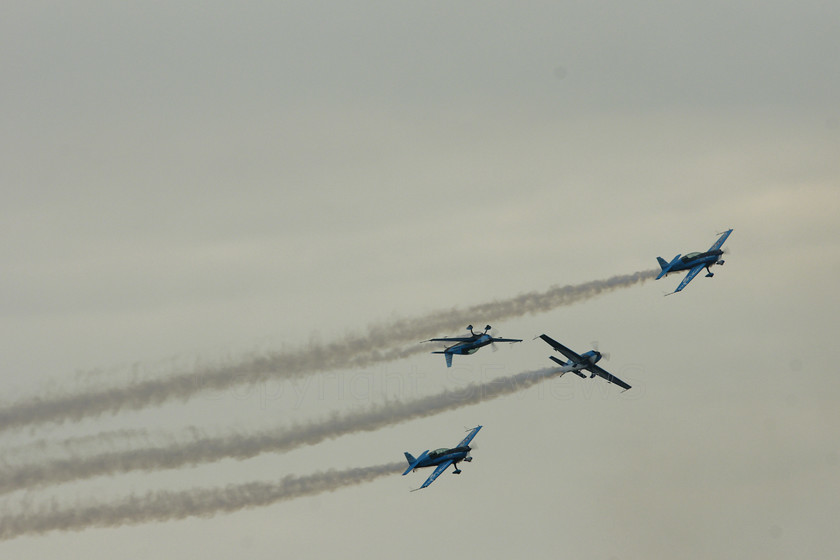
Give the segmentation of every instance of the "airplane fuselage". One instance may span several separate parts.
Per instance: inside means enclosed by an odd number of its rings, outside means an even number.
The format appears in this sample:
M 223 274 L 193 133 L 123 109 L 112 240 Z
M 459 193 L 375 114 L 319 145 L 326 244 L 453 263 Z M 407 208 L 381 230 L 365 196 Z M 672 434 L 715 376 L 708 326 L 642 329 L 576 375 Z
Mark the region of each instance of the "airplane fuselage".
M 445 355 L 447 367 L 451 367 L 452 361 L 454 355 L 466 355 L 475 353 L 482 347 L 498 342 L 504 342 L 508 343 L 521 342 L 521 339 L 496 338 L 486 332 L 491 329 L 491 325 L 487 325 L 483 333 L 475 333 L 471 324 L 466 328 L 470 333 L 469 337 L 443 338 L 434 338 L 423 342 L 444 342 L 452 345 L 441 351 L 436 351 L 432 353 Z
M 479 349 L 492 343 L 492 337 L 488 334 L 477 334 L 473 340 L 465 342 L 461 342 L 450 347 L 445 350 L 446 353 L 461 355 L 466 355 L 475 353 Z
M 592 350 L 581 355 L 583 361 L 575 363 L 568 363 L 560 368 L 562 372 L 579 372 L 586 369 L 590 366 L 596 364 L 602 357 L 602 353 Z
M 445 462 L 451 460 L 456 464 L 463 460 L 469 462 L 473 459 L 468 455 L 472 448 L 469 446 L 452 448 L 443 448 L 432 451 L 426 455 L 421 457 L 414 467 L 415 469 L 435 466 Z
M 699 265 L 709 267 L 716 264 L 724 264 L 720 257 L 724 254 L 721 248 L 713 251 L 690 253 L 683 256 L 670 266 L 666 272 L 666 276 L 671 273 L 689 270 Z

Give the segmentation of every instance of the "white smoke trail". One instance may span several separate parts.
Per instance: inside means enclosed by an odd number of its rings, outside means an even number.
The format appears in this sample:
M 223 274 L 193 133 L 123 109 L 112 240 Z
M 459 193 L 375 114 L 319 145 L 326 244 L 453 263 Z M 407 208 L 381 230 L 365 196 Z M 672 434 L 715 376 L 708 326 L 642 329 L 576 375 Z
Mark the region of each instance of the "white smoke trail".
M 28 457 L 43 457 L 48 454 L 57 452 L 69 455 L 88 455 L 104 449 L 112 449 L 116 446 L 135 448 L 139 445 L 151 445 L 153 440 L 151 434 L 146 429 L 118 429 L 59 440 L 44 438 L 34 440 L 27 443 L 14 446 L 4 446 L 0 455 L 0 462 L 19 462 Z M 165 437 L 170 442 L 175 443 L 174 435 Z M 158 442 L 165 434 L 154 434 Z M 191 432 L 195 433 L 196 428 L 190 428 Z
M 463 309 L 444 310 L 416 318 L 399 320 L 369 327 L 367 334 L 351 335 L 327 344 L 313 344 L 295 351 L 268 355 L 230 366 L 176 374 L 163 378 L 144 381 L 127 385 L 48 398 L 31 398 L 0 408 L 0 431 L 48 422 L 76 421 L 104 413 L 140 409 L 174 400 L 185 400 L 206 391 L 226 389 L 241 384 L 254 383 L 272 379 L 290 379 L 312 373 L 340 368 L 366 367 L 375 364 L 399 359 L 429 350 L 416 343 L 420 339 L 463 326 L 480 318 L 494 321 L 548 311 L 561 306 L 570 305 L 621 288 L 629 287 L 654 278 L 657 271 L 643 271 L 580 284 L 552 288 L 544 292 L 530 292 L 513 298 L 476 305 Z
M 272 504 L 305 496 L 310 496 L 368 482 L 387 475 L 400 472 L 404 467 L 403 461 L 385 464 L 337 471 L 333 470 L 300 477 L 288 476 L 277 482 L 255 482 L 218 488 L 197 488 L 179 492 L 171 491 L 150 492 L 142 496 L 134 495 L 109 503 L 82 504 L 71 507 L 61 507 L 54 504 L 18 514 L 0 516 L 0 540 L 7 540 L 28 534 L 40 534 L 55 530 L 74 531 L 95 527 L 114 527 L 145 522 L 174 520 L 197 516 L 208 517 L 221 512 L 229 512 Z
M 267 431 L 254 434 L 232 434 L 214 437 L 197 435 L 192 441 L 71 458 L 39 462 L 0 469 L 0 493 L 94 477 L 138 470 L 152 470 L 171 469 L 230 458 L 243 460 L 268 452 L 281 452 L 350 434 L 377 430 L 385 427 L 483 402 L 524 390 L 559 373 L 557 367 L 521 373 L 463 387 L 408 401 L 394 400 L 359 411 L 332 416 L 327 419 L 282 431 Z

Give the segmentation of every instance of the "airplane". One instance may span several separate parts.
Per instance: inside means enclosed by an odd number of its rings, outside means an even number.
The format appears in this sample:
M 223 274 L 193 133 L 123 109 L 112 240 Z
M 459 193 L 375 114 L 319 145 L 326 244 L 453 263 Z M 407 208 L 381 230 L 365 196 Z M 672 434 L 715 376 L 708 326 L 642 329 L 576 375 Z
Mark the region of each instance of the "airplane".
M 595 364 L 604 356 L 598 350 L 591 350 L 581 355 L 576 353 L 545 334 L 541 334 L 539 338 L 541 338 L 555 349 L 563 354 L 570 361 L 566 362 L 553 356 L 548 357 L 553 361 L 561 366 L 561 373 L 572 372 L 584 379 L 586 376 L 581 370 L 587 370 L 591 372 L 590 379 L 597 375 L 621 387 L 625 390 L 629 390 L 631 386 Z
M 722 246 L 734 229 L 729 229 L 721 234 L 717 241 L 705 252 L 693 252 L 682 256 L 679 254 L 669 263 L 660 257 L 656 257 L 661 268 L 661 272 L 656 278 L 657 280 L 671 273 L 685 270 L 689 271 L 675 291 L 668 295 L 679 292 L 688 285 L 703 268 L 707 271 L 706 277 L 710 277 L 714 276 L 710 269 L 713 264 L 724 265 L 724 260 L 720 258 L 723 253 Z
M 409 465 L 403 474 L 404 476 L 418 468 L 437 466 L 432 473 L 420 487 L 412 491 L 423 489 L 430 485 L 451 465 L 455 465 L 454 475 L 463 472 L 457 467 L 457 463 L 461 461 L 471 462 L 472 458 L 469 454 L 471 450 L 469 444 L 483 426 L 479 425 L 471 430 L 466 437 L 453 448 L 440 448 L 433 451 L 426 450 L 416 458 L 407 452 L 403 453 Z
M 512 343 L 521 342 L 521 339 L 495 338 L 486 332 L 492 328 L 487 324 L 483 333 L 477 333 L 473 331 L 473 326 L 469 325 L 467 329 L 470 333 L 469 337 L 434 338 L 421 342 L 455 342 L 456 344 L 448 347 L 442 351 L 434 351 L 433 354 L 444 354 L 447 367 L 451 367 L 453 355 L 462 355 L 473 354 L 480 348 L 496 342 L 507 342 Z

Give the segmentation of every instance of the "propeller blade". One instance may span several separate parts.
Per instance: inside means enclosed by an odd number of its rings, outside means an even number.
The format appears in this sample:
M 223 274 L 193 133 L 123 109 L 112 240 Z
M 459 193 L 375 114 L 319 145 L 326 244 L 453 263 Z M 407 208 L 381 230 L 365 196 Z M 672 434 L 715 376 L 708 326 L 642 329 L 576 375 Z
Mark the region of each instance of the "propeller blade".
M 601 355 L 602 359 L 609 361 L 610 357 L 610 353 L 608 352 L 601 352 L 599 349 L 599 341 L 594 341 L 593 340 L 592 345 L 593 350 L 597 352 Z

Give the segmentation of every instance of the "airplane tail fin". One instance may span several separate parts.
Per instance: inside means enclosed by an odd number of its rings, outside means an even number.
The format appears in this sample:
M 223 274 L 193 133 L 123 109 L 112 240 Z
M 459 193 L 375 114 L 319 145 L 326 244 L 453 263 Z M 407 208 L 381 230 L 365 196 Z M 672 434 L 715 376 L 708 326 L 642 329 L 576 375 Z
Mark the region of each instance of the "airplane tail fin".
M 428 450 L 425 450 L 417 459 L 408 452 L 404 452 L 405 457 L 408 463 L 407 469 L 403 472 L 403 476 L 404 476 L 413 471 L 417 466 L 428 454 Z
M 436 351 L 431 353 L 436 354 L 444 354 L 446 362 L 447 367 L 451 367 L 452 363 L 452 358 L 453 354 L 449 352 L 443 351 Z
M 403 452 L 408 463 L 407 469 L 403 472 L 403 476 L 404 476 L 413 471 L 417 460 L 414 456 L 407 452 Z
M 681 256 L 679 253 L 671 262 L 666 262 L 662 257 L 657 257 L 657 260 L 661 268 L 661 271 L 657 277 L 657 280 L 667 275 L 670 270 L 677 262 Z

